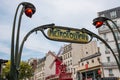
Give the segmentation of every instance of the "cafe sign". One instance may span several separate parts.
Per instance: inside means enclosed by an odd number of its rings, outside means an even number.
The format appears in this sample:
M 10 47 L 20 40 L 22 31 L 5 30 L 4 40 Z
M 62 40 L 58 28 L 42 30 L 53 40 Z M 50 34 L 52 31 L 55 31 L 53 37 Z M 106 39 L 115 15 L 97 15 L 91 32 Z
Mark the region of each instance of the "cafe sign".
M 65 28 L 56 27 L 54 28 L 49 28 L 47 32 L 48 38 L 52 40 L 60 41 L 67 42 L 80 43 L 87 43 L 89 40 L 89 38 L 87 34 L 82 32 L 82 31 L 79 30 L 81 29 L 77 29 Z

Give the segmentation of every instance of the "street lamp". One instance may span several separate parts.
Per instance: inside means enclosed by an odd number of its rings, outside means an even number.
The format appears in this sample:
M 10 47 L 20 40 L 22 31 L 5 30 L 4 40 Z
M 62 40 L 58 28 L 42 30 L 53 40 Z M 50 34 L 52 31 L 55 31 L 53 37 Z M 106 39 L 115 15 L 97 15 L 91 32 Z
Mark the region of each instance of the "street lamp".
M 120 33 L 119 27 L 117 25 L 114 21 L 108 18 L 104 17 L 98 17 L 94 19 L 93 20 L 93 25 L 97 27 L 95 28 L 98 28 L 102 26 L 104 22 L 109 21 L 111 21 L 115 26 L 119 33 Z
M 119 33 L 120 35 L 120 30 L 116 23 L 110 19 L 105 17 L 97 17 L 99 18 L 95 18 L 93 21 L 93 25 L 97 26 L 95 27 L 97 28 L 101 27 L 105 22 L 106 24 L 111 31 L 112 33 L 116 44 L 118 55 L 119 56 L 117 60 L 118 62 L 118 67 L 120 71 L 120 49 L 117 38 L 116 39 L 115 33 L 111 26 L 108 22 L 108 21 L 112 22 L 115 26 L 117 30 Z M 114 57 L 115 57 L 115 56 L 114 55 Z M 118 59 L 119 59 L 119 60 L 118 61 Z
M 34 13 L 35 13 L 36 9 L 33 4 L 27 2 L 23 2 L 19 4 L 16 10 L 14 18 L 13 27 L 12 31 L 11 44 L 11 59 L 10 74 L 10 80 L 16 80 L 18 77 L 17 73 L 16 75 L 17 72 L 16 67 L 17 61 L 17 57 L 19 49 L 19 37 L 20 29 L 21 21 L 23 13 L 25 13 L 25 15 L 31 18 Z M 18 24 L 17 33 L 16 34 L 16 44 L 15 44 L 14 44 L 15 42 L 14 43 L 15 38 L 15 31 L 16 21 L 18 10 L 21 5 L 23 6 L 19 17 Z M 14 46 L 15 45 L 15 49 Z

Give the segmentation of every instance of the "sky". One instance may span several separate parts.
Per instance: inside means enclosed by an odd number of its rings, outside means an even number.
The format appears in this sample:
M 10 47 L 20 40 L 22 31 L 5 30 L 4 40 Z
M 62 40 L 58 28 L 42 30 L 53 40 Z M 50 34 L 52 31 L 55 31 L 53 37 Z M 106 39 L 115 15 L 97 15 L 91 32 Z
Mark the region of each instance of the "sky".
M 97 17 L 97 12 L 98 12 L 113 8 L 118 7 L 120 6 L 120 1 L 118 0 L 1 0 L 0 5 L 0 59 L 10 59 L 11 40 L 11 37 L 12 29 L 14 17 L 17 6 L 22 2 L 29 2 L 33 4 L 36 8 L 36 11 L 34 15 L 30 18 L 26 17 L 25 14 L 23 14 L 22 19 L 20 33 L 20 44 L 26 33 L 28 32 L 32 29 L 41 25 L 49 24 L 53 23 L 57 26 L 62 26 L 66 27 L 79 28 L 77 29 L 85 28 L 97 34 L 97 30 L 92 24 L 92 20 Z M 22 60 L 27 60 L 31 58 L 41 58 L 45 56 L 45 55 L 49 50 L 57 53 L 61 47 L 68 43 L 63 42 L 53 41 L 46 39 L 41 32 L 31 34 L 25 43 L 23 49 L 22 56 Z M 18 17 L 17 15 L 16 25 L 17 23 L 20 11 L 22 6 L 19 8 Z

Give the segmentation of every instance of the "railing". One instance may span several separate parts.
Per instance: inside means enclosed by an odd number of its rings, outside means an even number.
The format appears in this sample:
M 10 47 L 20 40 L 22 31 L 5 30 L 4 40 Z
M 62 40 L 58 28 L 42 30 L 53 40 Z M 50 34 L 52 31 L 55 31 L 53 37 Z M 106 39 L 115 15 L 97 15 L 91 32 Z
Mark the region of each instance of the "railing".
M 112 67 L 116 66 L 117 68 L 117 63 L 115 62 L 105 62 L 101 63 L 103 67 Z
M 79 60 L 81 61 L 81 62 L 86 60 L 94 58 L 101 55 L 101 53 L 97 52 L 99 53 L 96 53 L 92 55 L 85 57 Z

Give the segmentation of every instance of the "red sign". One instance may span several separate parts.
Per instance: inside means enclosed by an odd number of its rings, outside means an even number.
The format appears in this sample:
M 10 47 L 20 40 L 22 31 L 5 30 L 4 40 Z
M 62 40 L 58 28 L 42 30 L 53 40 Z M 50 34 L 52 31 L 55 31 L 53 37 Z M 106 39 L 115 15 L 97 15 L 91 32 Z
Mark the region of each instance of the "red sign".
M 98 74 L 100 75 L 101 74 L 101 70 L 98 70 Z
M 85 69 L 88 69 L 88 64 L 85 64 Z

